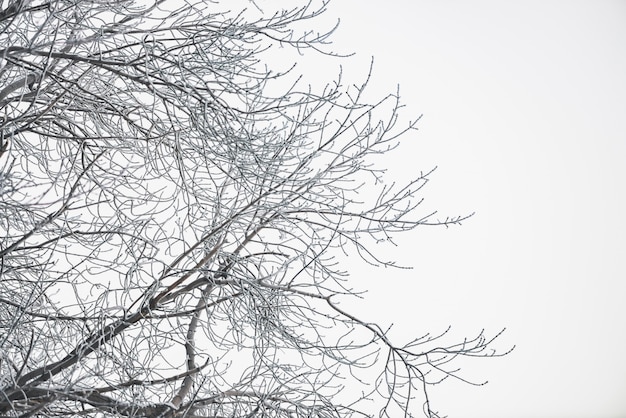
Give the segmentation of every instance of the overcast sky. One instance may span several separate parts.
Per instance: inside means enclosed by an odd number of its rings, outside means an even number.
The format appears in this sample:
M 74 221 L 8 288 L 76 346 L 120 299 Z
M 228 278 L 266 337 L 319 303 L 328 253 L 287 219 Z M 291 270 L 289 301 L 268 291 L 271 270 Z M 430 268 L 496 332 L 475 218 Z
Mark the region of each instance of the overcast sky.
M 407 175 L 439 166 L 425 192 L 428 208 L 438 208 L 443 216 L 477 212 L 463 227 L 419 229 L 399 239 L 397 259 L 416 268 L 410 271 L 357 271 L 355 276 L 372 289 L 366 302 L 372 305 L 384 298 L 386 305 L 376 313 L 396 325 L 396 334 L 410 336 L 452 325 L 458 334 L 470 336 L 484 327 L 490 333 L 508 327 L 499 347 L 518 346 L 507 359 L 463 361 L 468 378 L 490 381 L 487 386 L 476 388 L 452 382 L 433 389 L 432 397 L 441 411 L 452 417 L 626 417 L 626 303 L 626 186 L 626 1 L 480 1 L 416 0 L 406 1 L 338 0 L 329 8 L 329 16 L 341 18 L 341 25 L 334 37 L 335 49 L 357 52 L 347 65 L 347 77 L 363 77 L 371 56 L 376 57 L 372 91 L 381 94 L 394 90 L 399 82 L 407 116 L 423 114 L 418 133 L 407 138 L 393 165 Z

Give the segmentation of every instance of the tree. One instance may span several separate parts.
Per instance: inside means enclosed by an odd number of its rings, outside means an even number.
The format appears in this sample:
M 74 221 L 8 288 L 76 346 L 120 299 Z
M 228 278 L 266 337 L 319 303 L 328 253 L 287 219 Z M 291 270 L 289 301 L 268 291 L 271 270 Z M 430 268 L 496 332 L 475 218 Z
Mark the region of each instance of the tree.
M 384 185 L 383 172 L 371 164 L 416 125 L 398 127 L 399 96 L 394 93 L 371 105 L 362 102 L 365 85 L 345 86 L 340 78 L 318 90 L 303 84 L 291 69 L 268 68 L 270 55 L 278 46 L 327 54 L 328 34 L 307 30 L 327 6 L 311 4 L 268 11 L 270 5 L 251 3 L 229 12 L 213 1 L 64 0 L 3 0 L 0 15 L 1 66 L 0 237 L 0 413 L 2 417 L 59 416 L 124 417 L 326 417 L 367 416 L 376 408 L 383 417 L 422 409 L 427 416 L 437 416 L 428 398 L 428 386 L 451 376 L 461 378 L 449 362 L 460 356 L 498 356 L 482 332 L 475 339 L 443 344 L 445 333 L 400 344 L 391 341 L 384 328 L 352 315 L 341 302 L 355 293 L 338 261 L 345 254 L 357 255 L 374 265 L 393 266 L 371 251 L 371 244 L 422 225 L 459 224 L 465 216 L 435 220 L 435 214 L 420 214 L 418 193 L 427 181 L 428 172 L 400 187 Z M 378 188 L 376 199 L 359 193 L 362 187 Z M 377 379 L 368 377 L 373 369 L 381 371 Z

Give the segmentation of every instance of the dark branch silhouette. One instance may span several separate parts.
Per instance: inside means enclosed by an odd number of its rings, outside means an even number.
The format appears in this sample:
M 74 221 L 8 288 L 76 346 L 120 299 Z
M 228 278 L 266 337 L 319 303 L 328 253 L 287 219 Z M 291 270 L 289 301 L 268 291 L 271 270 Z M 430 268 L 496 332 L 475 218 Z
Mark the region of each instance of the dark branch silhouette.
M 412 132 L 418 120 L 399 126 L 399 94 L 391 94 L 370 105 L 361 98 L 367 84 L 344 83 L 341 77 L 316 90 L 290 67 L 282 68 L 267 57 L 280 48 L 343 58 L 329 49 L 332 30 L 312 31 L 327 3 L 306 3 L 273 10 L 271 2 L 248 2 L 238 11 L 235 2 L 100 0 L 55 1 L 15 0 L 0 4 L 0 417 L 299 417 L 408 416 L 437 416 L 428 396 L 430 386 L 450 377 L 466 381 L 455 364 L 459 357 L 494 357 L 493 340 L 483 334 L 456 343 L 446 334 L 393 342 L 386 329 L 353 315 L 339 299 L 355 295 L 340 261 L 355 254 L 374 266 L 394 266 L 373 251 L 373 245 L 416 227 L 459 224 L 469 216 L 441 217 L 422 210 L 419 194 L 432 172 L 421 173 L 401 186 L 385 184 L 384 171 L 376 167 L 376 157 L 395 148 L 400 138 Z

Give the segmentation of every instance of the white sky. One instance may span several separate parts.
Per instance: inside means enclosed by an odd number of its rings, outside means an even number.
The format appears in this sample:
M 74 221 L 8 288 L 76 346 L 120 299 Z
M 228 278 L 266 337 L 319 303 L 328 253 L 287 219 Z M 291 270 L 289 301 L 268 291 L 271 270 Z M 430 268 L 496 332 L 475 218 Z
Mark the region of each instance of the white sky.
M 375 56 L 374 94 L 392 91 L 399 82 L 407 118 L 424 113 L 419 132 L 408 139 L 392 162 L 407 175 L 439 165 L 425 193 L 428 207 L 440 208 L 442 216 L 478 212 L 461 227 L 419 229 L 398 240 L 397 259 L 416 268 L 410 271 L 360 269 L 354 277 L 371 289 L 367 301 L 385 321 L 394 322 L 399 337 L 439 331 L 452 324 L 458 335 L 472 335 L 483 327 L 492 333 L 507 326 L 501 349 L 516 343 L 517 349 L 506 359 L 463 361 L 468 378 L 491 381 L 487 386 L 476 388 L 453 382 L 433 388 L 432 397 L 441 411 L 452 417 L 626 417 L 626 304 L 626 222 L 625 218 L 626 142 L 626 1 L 482 1 L 416 0 L 408 1 L 336 0 L 327 13 L 342 20 L 334 39 L 335 50 L 358 52 L 349 62 L 346 77 L 361 81 L 371 56 Z

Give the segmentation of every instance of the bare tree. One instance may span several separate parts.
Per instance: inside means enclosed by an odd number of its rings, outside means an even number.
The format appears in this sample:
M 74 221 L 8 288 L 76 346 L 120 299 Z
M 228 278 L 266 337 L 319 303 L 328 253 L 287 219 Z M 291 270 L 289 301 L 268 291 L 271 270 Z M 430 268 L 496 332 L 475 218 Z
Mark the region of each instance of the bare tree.
M 449 377 L 461 378 L 450 362 L 459 356 L 498 356 L 482 332 L 474 339 L 445 344 L 447 337 L 427 335 L 401 345 L 390 340 L 385 329 L 350 314 L 338 301 L 355 293 L 337 261 L 344 254 L 357 254 L 373 265 L 393 265 L 378 258 L 369 245 L 422 225 L 460 224 L 464 216 L 437 220 L 434 214 L 419 214 L 417 194 L 426 182 L 428 172 L 400 187 L 387 187 L 373 162 L 416 124 L 398 128 L 398 95 L 389 95 L 373 105 L 362 103 L 363 86 L 345 86 L 340 78 L 316 91 L 289 72 L 268 68 L 268 48 L 284 47 L 327 54 L 328 35 L 307 30 L 327 5 L 311 3 L 270 12 L 270 5 L 250 3 L 246 9 L 207 0 L 154 0 L 2 0 L 0 15 L 0 133 L 0 416 L 181 417 L 334 417 L 412 414 L 436 415 L 428 397 L 428 386 Z M 380 191 L 374 199 L 358 192 L 363 185 Z

